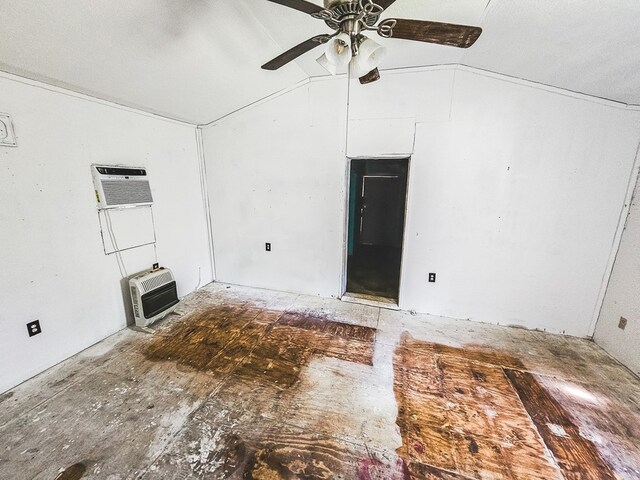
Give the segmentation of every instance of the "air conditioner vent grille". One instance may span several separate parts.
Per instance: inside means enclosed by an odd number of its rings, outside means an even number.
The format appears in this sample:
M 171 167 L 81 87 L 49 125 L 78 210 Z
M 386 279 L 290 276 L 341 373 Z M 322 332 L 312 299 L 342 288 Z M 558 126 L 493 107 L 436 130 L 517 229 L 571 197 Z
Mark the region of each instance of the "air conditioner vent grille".
M 144 293 L 148 292 L 157 288 L 174 280 L 170 272 L 166 272 L 159 275 L 152 277 L 141 282 Z
M 146 180 L 100 180 L 104 194 L 106 206 L 110 206 L 139 204 L 152 203 L 153 201 L 149 182 Z

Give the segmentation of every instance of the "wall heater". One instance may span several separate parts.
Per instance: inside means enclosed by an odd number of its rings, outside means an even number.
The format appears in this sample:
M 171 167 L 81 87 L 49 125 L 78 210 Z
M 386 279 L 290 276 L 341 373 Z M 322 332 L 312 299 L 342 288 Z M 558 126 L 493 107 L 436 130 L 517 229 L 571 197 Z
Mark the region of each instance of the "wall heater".
M 165 267 L 139 274 L 129 280 L 129 284 L 135 321 L 136 326 L 141 327 L 147 326 L 162 318 L 173 310 L 179 301 L 177 294 L 176 283 L 171 271 Z

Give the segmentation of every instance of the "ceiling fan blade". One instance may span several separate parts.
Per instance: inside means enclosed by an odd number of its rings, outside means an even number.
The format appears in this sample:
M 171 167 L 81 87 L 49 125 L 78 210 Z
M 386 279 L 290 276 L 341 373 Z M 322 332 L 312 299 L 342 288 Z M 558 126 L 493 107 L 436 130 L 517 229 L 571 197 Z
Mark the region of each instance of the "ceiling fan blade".
M 319 6 L 304 0 L 268 0 L 274 3 L 280 4 L 303 12 L 309 14 L 317 13 L 323 10 L 323 8 Z
M 391 6 L 397 0 L 374 0 L 374 3 L 378 5 L 384 9 L 385 10 Z
M 316 47 L 327 42 L 331 37 L 331 35 L 324 35 L 319 35 L 305 41 L 297 45 L 263 65 L 261 68 L 267 70 L 276 70 Z
M 386 37 L 419 41 L 463 48 L 467 48 L 474 44 L 482 32 L 482 28 L 470 26 L 436 22 L 405 19 L 387 19 L 380 23 L 378 32 L 381 36 Z
M 380 73 L 377 67 L 371 71 L 363 76 L 359 78 L 359 82 L 364 85 L 367 84 L 374 82 L 380 79 Z

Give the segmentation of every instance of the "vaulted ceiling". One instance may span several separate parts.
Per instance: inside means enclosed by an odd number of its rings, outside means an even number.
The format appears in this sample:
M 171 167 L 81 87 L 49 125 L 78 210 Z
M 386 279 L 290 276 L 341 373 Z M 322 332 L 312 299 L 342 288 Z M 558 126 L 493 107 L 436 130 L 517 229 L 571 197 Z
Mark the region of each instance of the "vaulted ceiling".
M 0 4 L 0 70 L 39 80 L 192 123 L 205 123 L 305 79 L 328 74 L 315 62 L 322 49 L 313 50 L 276 72 L 261 71 L 260 65 L 290 47 L 314 35 L 331 31 L 323 22 L 266 0 L 4 0 Z M 629 104 L 640 104 L 640 2 L 636 0 L 593 0 L 588 2 L 572 0 L 397 0 L 382 17 L 412 18 L 483 26 L 484 32 L 476 44 L 467 50 L 402 40 L 375 38 L 390 49 L 381 69 L 448 64 L 461 64 Z

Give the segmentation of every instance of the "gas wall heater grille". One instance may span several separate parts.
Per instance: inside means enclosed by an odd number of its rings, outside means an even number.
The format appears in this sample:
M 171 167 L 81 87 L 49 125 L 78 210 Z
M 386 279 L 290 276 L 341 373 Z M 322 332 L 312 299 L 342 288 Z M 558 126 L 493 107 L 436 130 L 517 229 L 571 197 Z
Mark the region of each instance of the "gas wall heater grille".
M 152 276 L 142 281 L 142 286 L 145 292 L 149 292 L 157 288 L 167 284 L 173 281 L 173 278 L 171 272 L 165 269 L 162 273 L 156 276 Z
M 140 274 L 130 279 L 129 284 L 130 289 L 135 321 L 136 325 L 141 327 L 149 325 L 162 318 L 173 310 L 178 302 L 176 283 L 170 270 L 165 268 L 160 269 L 151 271 Z

